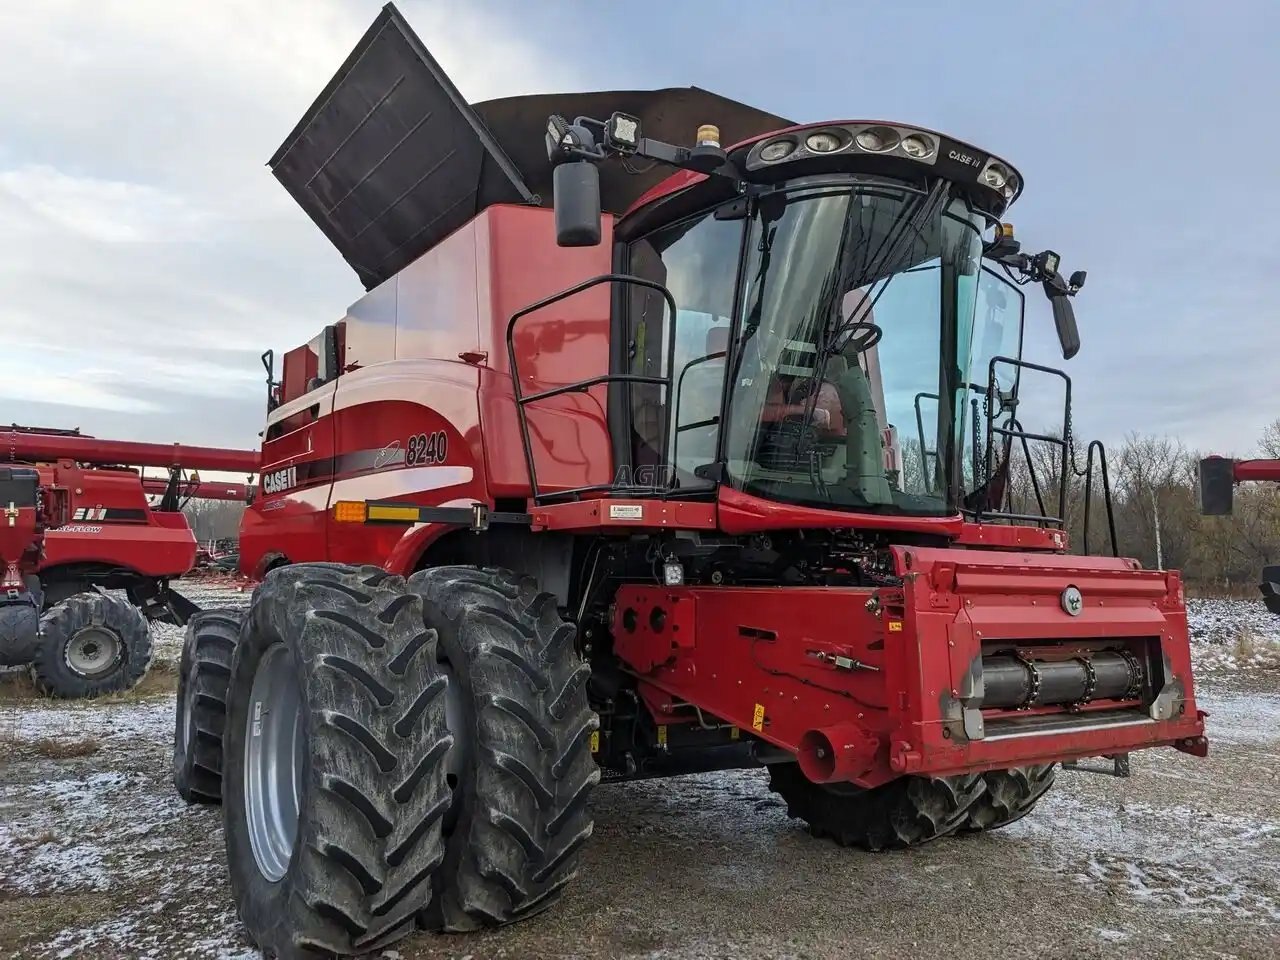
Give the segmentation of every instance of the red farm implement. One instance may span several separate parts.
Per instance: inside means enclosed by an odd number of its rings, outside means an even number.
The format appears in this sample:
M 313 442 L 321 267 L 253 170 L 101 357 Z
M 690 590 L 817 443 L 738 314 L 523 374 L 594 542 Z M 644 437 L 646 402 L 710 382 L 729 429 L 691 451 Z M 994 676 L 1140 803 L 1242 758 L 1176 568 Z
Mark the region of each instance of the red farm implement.
M 104 440 L 69 431 L 14 427 L 0 431 L 6 455 L 3 479 L 7 493 L 0 497 L 7 519 L 0 523 L 0 561 L 5 567 L 0 592 L 0 664 L 31 664 L 42 687 L 62 697 L 92 695 L 128 687 L 143 675 L 151 658 L 147 620 L 159 619 L 183 625 L 196 608 L 168 585 L 193 567 L 196 542 L 180 507 L 189 496 L 242 500 L 249 491 L 245 484 L 215 484 L 183 476 L 186 469 L 256 471 L 258 452 Z M 159 467 L 168 471 L 168 479 L 144 480 L 133 467 Z M 123 591 L 126 600 L 101 591 Z M 147 494 L 160 496 L 153 507 Z
M 592 830 L 586 799 L 597 782 L 757 765 L 813 832 L 872 849 L 913 846 L 962 830 L 996 829 L 1026 814 L 1053 782 L 1056 764 L 1161 746 L 1204 754 L 1203 716 L 1195 707 L 1180 576 L 1125 559 L 1071 554 L 1061 511 L 1017 512 L 1010 497 L 1012 453 L 1028 443 L 1058 444 L 1065 490 L 1070 434 L 1029 434 L 1014 417 L 1027 370 L 1070 382 L 1065 374 L 1022 359 L 1023 283 L 1049 297 L 1065 358 L 1079 349 L 1072 302 L 1085 274 L 1062 275 L 1056 253 L 1025 254 L 1002 219 L 1024 182 L 1009 162 L 951 136 L 909 124 L 853 120 L 798 124 L 695 88 L 535 96 L 468 105 L 390 5 L 270 162 L 273 172 L 357 272 L 369 292 L 311 342 L 286 354 L 279 383 L 270 357 L 260 493 L 241 525 L 241 569 L 264 578 L 243 623 L 225 614 L 189 628 L 187 660 L 198 666 L 239 643 L 226 684 L 205 677 L 179 704 L 177 783 L 188 797 L 223 800 L 232 888 L 249 934 L 269 953 L 358 952 L 412 929 L 470 930 L 532 916 L 559 897 Z M 216 728 L 223 750 L 180 731 Z

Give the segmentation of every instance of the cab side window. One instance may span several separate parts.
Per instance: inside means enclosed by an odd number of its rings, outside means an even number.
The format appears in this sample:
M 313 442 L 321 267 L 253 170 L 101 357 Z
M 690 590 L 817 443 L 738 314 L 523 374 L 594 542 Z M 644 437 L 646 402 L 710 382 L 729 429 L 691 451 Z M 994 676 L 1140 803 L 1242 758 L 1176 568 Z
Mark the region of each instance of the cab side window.
M 671 398 L 658 385 L 632 384 L 630 390 L 632 462 L 637 471 L 671 463 L 673 452 L 677 478 L 682 489 L 706 483 L 693 477 L 693 468 L 714 460 L 725 371 L 726 352 L 744 220 L 717 220 L 711 211 L 659 230 L 631 244 L 629 272 L 666 285 L 676 302 L 677 314 L 673 319 L 663 297 L 655 291 L 638 287 L 630 288 L 626 326 L 629 373 L 666 377 L 670 361 L 674 372 Z M 671 323 L 675 324 L 674 358 L 666 356 Z M 664 427 L 669 424 L 667 449 L 661 450 Z

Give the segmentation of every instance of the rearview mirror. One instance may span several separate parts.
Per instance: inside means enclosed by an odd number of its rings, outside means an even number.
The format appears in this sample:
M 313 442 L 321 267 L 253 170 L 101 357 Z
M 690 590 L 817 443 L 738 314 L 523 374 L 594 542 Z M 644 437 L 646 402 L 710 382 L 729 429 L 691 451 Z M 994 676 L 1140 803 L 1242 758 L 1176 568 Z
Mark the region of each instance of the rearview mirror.
M 599 175 L 596 165 L 589 161 L 572 161 L 556 165 L 553 172 L 553 199 L 557 245 L 565 247 L 597 246 L 601 240 L 601 205 Z
M 1067 294 L 1050 291 L 1046 282 L 1046 291 L 1049 295 L 1055 324 L 1064 359 L 1070 360 L 1078 353 L 1081 343 L 1073 307 Z

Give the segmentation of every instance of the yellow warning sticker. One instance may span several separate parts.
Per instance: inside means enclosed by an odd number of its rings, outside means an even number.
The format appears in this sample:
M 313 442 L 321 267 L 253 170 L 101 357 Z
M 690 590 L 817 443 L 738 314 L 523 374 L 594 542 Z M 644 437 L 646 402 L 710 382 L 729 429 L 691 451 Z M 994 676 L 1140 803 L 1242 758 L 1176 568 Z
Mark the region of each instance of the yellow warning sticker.
M 736 740 L 740 739 L 740 729 L 736 726 L 730 728 L 730 740 Z
M 754 706 L 752 726 L 755 731 L 763 731 L 765 716 L 765 708 L 763 704 L 757 703 Z
M 592 754 L 598 753 L 600 748 L 600 735 L 599 731 L 593 731 L 590 736 L 590 742 L 589 747 Z
M 661 724 L 657 729 L 657 741 L 659 745 L 666 745 L 668 741 L 668 735 L 667 726 Z
M 899 620 L 888 621 L 888 632 L 902 632 L 903 628 L 903 622 Z

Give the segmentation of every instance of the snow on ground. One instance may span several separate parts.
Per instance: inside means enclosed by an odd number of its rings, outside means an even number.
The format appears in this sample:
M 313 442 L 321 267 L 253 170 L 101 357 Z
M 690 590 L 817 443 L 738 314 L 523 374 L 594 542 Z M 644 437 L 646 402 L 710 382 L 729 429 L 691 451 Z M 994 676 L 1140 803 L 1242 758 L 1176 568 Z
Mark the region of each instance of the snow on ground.
M 1192 645 L 1193 664 L 1197 674 L 1212 674 L 1243 670 L 1280 669 L 1280 617 L 1267 610 L 1260 599 L 1206 599 L 1192 598 L 1187 601 L 1188 615 L 1188 629 Z
M 1009 918 L 1025 915 L 1031 930 L 1051 944 L 1044 956 L 1275 957 L 1280 930 L 1280 678 L 1267 654 L 1280 642 L 1280 623 L 1257 602 L 1192 600 L 1189 612 L 1201 707 L 1210 713 L 1211 757 L 1204 761 L 1166 750 L 1138 754 L 1130 781 L 1065 772 L 1034 814 L 1002 831 L 901 854 L 863 855 L 812 839 L 790 819 L 757 770 L 601 787 L 594 801 L 597 840 L 587 848 L 580 878 L 565 902 L 541 919 L 474 940 L 419 936 L 396 946 L 402 960 L 464 956 L 610 957 L 945 956 L 956 926 L 1001 955 L 1020 955 L 1033 941 L 1003 938 L 1033 936 Z M 242 960 L 258 955 L 242 940 L 227 888 L 218 809 L 186 806 L 173 791 L 170 773 L 174 699 L 169 695 L 147 700 L 104 703 L 0 702 L 0 958 Z M 250 596 L 230 585 L 185 583 L 181 591 L 202 606 L 243 606 Z M 160 658 L 177 660 L 183 633 L 175 628 L 156 627 Z M 84 756 L 57 757 L 43 745 L 83 741 L 93 747 Z M 1252 656 L 1238 655 L 1246 633 Z

